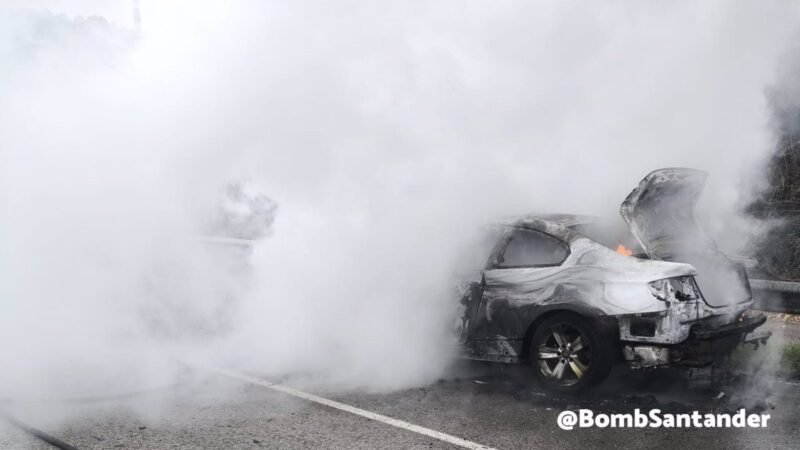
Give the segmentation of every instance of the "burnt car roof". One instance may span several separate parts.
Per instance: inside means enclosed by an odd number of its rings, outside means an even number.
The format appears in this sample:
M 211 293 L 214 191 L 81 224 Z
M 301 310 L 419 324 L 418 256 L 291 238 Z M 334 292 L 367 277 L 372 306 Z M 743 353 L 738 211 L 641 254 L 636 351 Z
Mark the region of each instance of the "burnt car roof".
M 494 226 L 504 227 L 515 226 L 544 232 L 558 237 L 569 242 L 580 236 L 570 228 L 578 225 L 603 222 L 602 218 L 594 216 L 573 214 L 562 214 L 538 213 L 512 217 L 508 217 L 502 220 L 495 222 Z
M 532 214 L 510 218 L 505 225 L 515 225 L 524 227 L 527 225 L 538 227 L 537 222 L 544 222 L 565 227 L 570 227 L 583 224 L 602 222 L 602 218 L 588 215 L 568 214 L 561 214 L 556 213 L 552 214 Z

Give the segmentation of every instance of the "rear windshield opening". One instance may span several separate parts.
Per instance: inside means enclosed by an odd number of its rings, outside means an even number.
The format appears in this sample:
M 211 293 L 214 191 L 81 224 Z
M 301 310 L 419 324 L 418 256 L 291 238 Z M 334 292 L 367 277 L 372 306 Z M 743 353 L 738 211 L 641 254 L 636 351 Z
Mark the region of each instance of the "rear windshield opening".
M 646 258 L 647 256 L 644 250 L 636 239 L 630 232 L 627 226 L 624 222 L 620 221 L 619 223 L 609 222 L 602 222 L 576 225 L 569 227 L 574 231 L 606 247 L 626 256 L 632 256 L 642 258 Z

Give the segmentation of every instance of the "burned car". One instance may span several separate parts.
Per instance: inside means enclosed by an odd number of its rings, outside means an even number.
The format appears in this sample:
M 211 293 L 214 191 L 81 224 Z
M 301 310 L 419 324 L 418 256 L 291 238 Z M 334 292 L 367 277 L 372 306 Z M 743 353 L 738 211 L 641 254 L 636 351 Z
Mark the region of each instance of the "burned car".
M 725 359 L 736 346 L 744 342 L 764 342 L 770 335 L 750 333 L 766 321 L 766 317 L 749 312 L 753 303 L 745 268 L 721 252 L 693 218 L 693 209 L 705 183 L 706 173 L 692 169 L 674 168 L 657 170 L 647 175 L 622 203 L 618 228 L 594 217 L 571 215 L 535 215 L 512 219 L 493 228 L 491 234 L 493 244 L 481 274 L 469 284 L 461 300 L 463 315 L 459 320 L 460 336 L 468 358 L 486 361 L 529 364 L 544 387 L 563 392 L 576 392 L 605 378 L 614 362 L 623 360 L 635 368 L 675 366 L 704 367 Z

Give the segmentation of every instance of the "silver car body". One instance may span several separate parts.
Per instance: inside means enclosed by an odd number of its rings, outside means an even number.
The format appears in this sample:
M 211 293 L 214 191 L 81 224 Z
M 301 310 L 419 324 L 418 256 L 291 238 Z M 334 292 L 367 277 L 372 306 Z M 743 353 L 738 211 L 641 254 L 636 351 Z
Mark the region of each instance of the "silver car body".
M 709 339 L 716 339 L 719 335 L 744 334 L 761 324 L 751 320 L 742 327 L 737 326 L 752 305 L 746 277 L 729 282 L 738 286 L 729 290 L 735 298 L 706 299 L 695 280 L 704 278 L 691 264 L 672 260 L 663 243 L 676 235 L 659 229 L 655 233 L 648 220 L 656 220 L 650 211 L 664 211 L 655 207 L 654 194 L 669 199 L 670 207 L 683 207 L 673 225 L 682 229 L 698 230 L 691 213 L 694 198 L 699 194 L 697 172 L 686 169 L 663 169 L 647 176 L 623 203 L 622 214 L 648 255 L 626 256 L 576 231 L 580 226 L 600 222 L 597 218 L 574 215 L 532 215 L 505 222 L 500 228 L 497 243 L 485 266 L 480 280 L 472 283 L 461 301 L 464 306 L 460 328 L 469 358 L 514 363 L 525 358 L 527 339 L 538 320 L 553 311 L 571 311 L 584 316 L 599 318 L 618 328 L 620 344 L 626 359 L 634 366 L 662 365 L 688 358 L 682 353 L 664 349 L 690 341 L 693 331 L 710 330 Z M 557 239 L 567 248 L 568 254 L 559 264 L 543 267 L 501 267 L 498 263 L 512 234 L 519 230 L 532 230 Z M 716 269 L 726 277 L 739 277 L 744 273 L 712 247 L 702 247 L 702 254 L 711 254 L 721 265 Z M 695 197 L 688 202 L 665 195 L 682 183 L 687 172 L 694 183 L 689 190 Z M 654 292 L 654 283 L 662 289 Z M 725 291 L 715 288 L 715 294 Z

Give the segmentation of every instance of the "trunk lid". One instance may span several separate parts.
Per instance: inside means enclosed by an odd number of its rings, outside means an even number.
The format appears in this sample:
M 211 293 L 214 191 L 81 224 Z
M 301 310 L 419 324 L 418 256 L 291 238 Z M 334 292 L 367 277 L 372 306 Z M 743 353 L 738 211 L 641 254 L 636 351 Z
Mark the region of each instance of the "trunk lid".
M 688 263 L 697 269 L 696 281 L 707 303 L 711 306 L 726 306 L 749 301 L 751 297 L 750 287 L 744 267 L 733 261 L 718 249 L 712 238 L 694 220 L 694 208 L 705 184 L 707 173 L 698 170 L 685 168 L 667 168 L 654 171 L 647 175 L 622 203 L 620 212 L 633 234 L 651 259 Z

